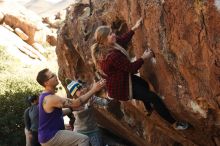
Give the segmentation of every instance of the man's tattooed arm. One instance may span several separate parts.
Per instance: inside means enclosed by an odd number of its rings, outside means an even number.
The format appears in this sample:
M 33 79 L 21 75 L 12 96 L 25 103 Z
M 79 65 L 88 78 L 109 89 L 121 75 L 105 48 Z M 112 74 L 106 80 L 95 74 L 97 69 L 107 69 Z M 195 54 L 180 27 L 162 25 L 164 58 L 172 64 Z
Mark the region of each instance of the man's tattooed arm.
M 72 107 L 73 105 L 73 100 L 68 98 L 67 97 L 64 101 L 63 99 L 62 106 L 63 107 Z

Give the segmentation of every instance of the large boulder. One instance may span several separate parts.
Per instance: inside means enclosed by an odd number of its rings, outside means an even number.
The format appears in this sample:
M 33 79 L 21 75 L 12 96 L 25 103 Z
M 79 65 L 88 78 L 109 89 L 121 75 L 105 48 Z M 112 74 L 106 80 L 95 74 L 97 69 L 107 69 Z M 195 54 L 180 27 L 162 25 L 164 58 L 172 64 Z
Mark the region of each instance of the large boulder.
M 79 78 L 87 81 L 91 84 L 95 76 L 95 70 L 91 60 L 90 47 L 94 42 L 94 33 L 96 28 L 100 25 L 109 25 L 119 34 L 127 31 L 141 16 L 143 19 L 143 25 L 140 29 L 136 31 L 131 44 L 131 49 L 136 57 L 140 57 L 146 48 L 151 47 L 156 56 L 157 64 L 153 65 L 146 63 L 141 69 L 140 75 L 152 85 L 151 87 L 163 98 L 165 103 L 174 116 L 180 120 L 186 120 L 192 124 L 192 128 L 183 132 L 176 131 L 158 116 L 154 113 L 149 120 L 144 114 L 144 109 L 142 103 L 133 101 L 124 103 L 113 111 L 109 110 L 99 110 L 98 118 L 102 124 L 112 131 L 125 138 L 127 135 L 127 140 L 137 145 L 190 145 L 213 146 L 220 144 L 220 137 L 219 133 L 220 123 L 220 112 L 219 108 L 220 102 L 220 35 L 220 13 L 218 3 L 213 1 L 195 1 L 169 0 L 163 1 L 147 0 L 129 0 L 125 1 L 119 0 L 92 0 L 92 4 L 86 3 L 80 3 L 70 6 L 67 12 L 66 20 L 58 32 L 57 46 L 56 51 L 58 57 L 59 71 L 59 78 L 65 87 L 65 78 L 70 78 L 74 79 Z M 113 128 L 118 125 L 120 132 Z M 139 137 L 139 139 L 131 138 L 132 136 Z

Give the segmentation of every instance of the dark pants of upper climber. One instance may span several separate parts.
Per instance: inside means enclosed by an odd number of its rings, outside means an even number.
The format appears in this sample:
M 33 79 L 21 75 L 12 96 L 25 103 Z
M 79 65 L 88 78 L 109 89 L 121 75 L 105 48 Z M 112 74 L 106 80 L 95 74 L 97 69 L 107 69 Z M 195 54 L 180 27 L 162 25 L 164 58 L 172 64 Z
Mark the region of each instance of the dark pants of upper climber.
M 146 109 L 149 111 L 152 111 L 154 108 L 158 114 L 167 121 L 172 124 L 176 122 L 176 121 L 172 116 L 166 106 L 163 102 L 161 98 L 155 93 L 151 91 L 150 92 L 149 86 L 147 82 L 141 78 L 137 76 L 133 75 L 132 77 L 132 81 L 133 97 L 135 99 L 143 101 L 144 104 Z M 153 107 L 151 106 L 152 104 L 153 106 Z

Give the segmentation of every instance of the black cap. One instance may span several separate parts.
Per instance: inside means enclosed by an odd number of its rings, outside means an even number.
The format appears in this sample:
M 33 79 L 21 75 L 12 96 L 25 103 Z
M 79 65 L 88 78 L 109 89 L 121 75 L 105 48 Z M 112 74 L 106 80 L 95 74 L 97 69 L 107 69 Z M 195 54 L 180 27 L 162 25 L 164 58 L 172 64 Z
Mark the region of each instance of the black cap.
M 35 100 L 39 97 L 36 95 L 31 95 L 33 96 L 29 96 L 28 99 L 29 102 L 34 102 L 34 100 Z

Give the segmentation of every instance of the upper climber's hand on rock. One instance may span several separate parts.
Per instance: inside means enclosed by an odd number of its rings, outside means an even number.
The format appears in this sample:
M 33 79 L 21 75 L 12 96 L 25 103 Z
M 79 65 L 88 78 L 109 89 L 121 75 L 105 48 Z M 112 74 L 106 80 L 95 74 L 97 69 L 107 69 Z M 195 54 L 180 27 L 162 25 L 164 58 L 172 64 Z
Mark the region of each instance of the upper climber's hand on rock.
M 140 18 L 131 29 L 134 31 L 138 28 L 139 28 L 139 27 L 142 23 L 143 22 L 143 18 Z
M 151 49 L 147 48 L 149 49 L 145 50 L 145 51 L 141 57 L 141 58 L 145 60 L 146 59 L 152 58 L 153 56 L 153 51 L 152 53 Z

